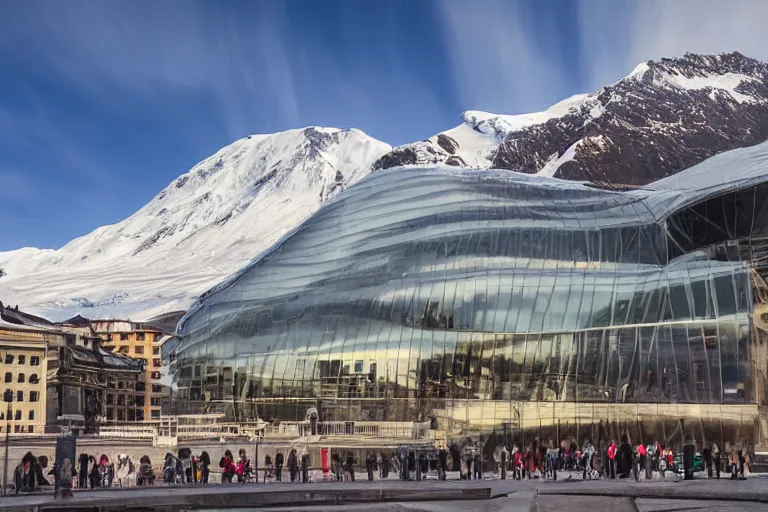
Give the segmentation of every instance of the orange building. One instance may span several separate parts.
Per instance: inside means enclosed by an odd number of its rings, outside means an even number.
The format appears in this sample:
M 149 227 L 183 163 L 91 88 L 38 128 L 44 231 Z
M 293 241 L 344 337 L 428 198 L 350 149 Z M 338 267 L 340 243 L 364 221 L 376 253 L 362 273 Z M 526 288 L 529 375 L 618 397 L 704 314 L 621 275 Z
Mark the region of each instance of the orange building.
M 159 420 L 163 412 L 163 405 L 167 403 L 169 395 L 168 388 L 161 384 L 161 340 L 166 334 L 158 328 L 146 323 L 135 322 L 115 319 L 111 320 L 90 320 L 96 334 L 102 338 L 104 346 L 113 348 L 113 352 L 122 354 L 145 361 L 144 372 L 136 384 L 135 401 L 136 421 Z M 106 419 L 113 421 L 120 421 L 122 409 L 130 405 L 123 403 L 119 403 L 119 394 L 115 392 L 114 396 L 106 395 Z M 118 387 L 122 383 L 116 383 Z

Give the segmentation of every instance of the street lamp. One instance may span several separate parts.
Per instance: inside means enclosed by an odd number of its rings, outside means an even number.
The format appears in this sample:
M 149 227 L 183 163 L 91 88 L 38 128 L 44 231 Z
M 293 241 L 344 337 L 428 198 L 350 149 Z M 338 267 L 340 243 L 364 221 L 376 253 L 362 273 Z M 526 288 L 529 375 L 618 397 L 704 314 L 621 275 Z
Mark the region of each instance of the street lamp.
M 7 496 L 7 476 L 8 470 L 9 448 L 9 437 L 11 425 L 10 424 L 12 409 L 13 394 L 12 390 L 9 389 L 4 392 L 3 398 L 7 405 L 6 420 L 5 454 L 3 472 L 3 479 L 2 492 L 3 496 Z

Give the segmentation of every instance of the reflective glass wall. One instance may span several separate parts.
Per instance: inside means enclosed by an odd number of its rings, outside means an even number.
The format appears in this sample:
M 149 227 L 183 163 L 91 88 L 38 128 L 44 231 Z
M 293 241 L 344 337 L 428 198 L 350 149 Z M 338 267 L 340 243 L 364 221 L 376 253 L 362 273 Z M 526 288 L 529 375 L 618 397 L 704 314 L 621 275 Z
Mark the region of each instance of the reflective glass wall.
M 521 425 L 529 402 L 627 404 L 755 404 L 763 399 L 765 358 L 757 353 L 763 335 L 753 328 L 754 288 L 765 269 L 768 187 L 761 184 L 686 199 L 687 203 L 659 200 L 660 195 L 675 197 L 671 191 L 619 192 L 507 173 L 425 169 L 402 169 L 374 174 L 330 204 L 239 273 L 204 296 L 179 324 L 179 343 L 171 355 L 179 412 L 197 412 L 213 407 L 238 417 L 258 416 L 286 420 L 303 419 L 308 406 L 317 406 L 324 420 L 357 419 L 411 421 L 437 418 L 447 430 L 475 424 L 494 431 L 505 423 Z

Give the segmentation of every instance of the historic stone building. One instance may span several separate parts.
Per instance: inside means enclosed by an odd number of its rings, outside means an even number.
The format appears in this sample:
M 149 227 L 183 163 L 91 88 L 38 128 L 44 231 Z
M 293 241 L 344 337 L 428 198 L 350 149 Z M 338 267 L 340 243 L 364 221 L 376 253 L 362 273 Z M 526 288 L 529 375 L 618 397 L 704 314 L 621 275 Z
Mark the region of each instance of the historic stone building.
M 3 396 L 10 390 L 11 403 L 10 429 L 15 433 L 37 433 L 47 431 L 57 431 L 63 427 L 81 429 L 85 432 L 97 431 L 100 424 L 108 419 L 106 401 L 107 395 L 123 389 L 123 400 L 133 403 L 135 399 L 135 384 L 143 370 L 143 361 L 112 353 L 102 348 L 100 339 L 89 325 L 76 319 L 60 324 L 54 324 L 44 319 L 20 312 L 17 308 L 7 308 L 0 305 L 0 372 L 4 381 Z M 7 403 L 3 408 L 3 414 L 7 415 Z

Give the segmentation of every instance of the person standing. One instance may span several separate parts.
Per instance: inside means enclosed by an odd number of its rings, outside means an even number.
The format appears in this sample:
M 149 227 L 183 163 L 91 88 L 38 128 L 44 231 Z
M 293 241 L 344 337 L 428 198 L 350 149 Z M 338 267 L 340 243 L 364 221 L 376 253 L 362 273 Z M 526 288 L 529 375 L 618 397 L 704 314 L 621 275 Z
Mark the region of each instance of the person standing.
M 584 449 L 584 462 L 583 479 L 592 478 L 594 470 L 594 456 L 596 452 L 594 447 L 590 441 L 588 441 Z
M 737 453 L 737 458 L 739 470 L 738 473 L 739 478 L 743 479 L 745 478 L 744 473 L 745 463 L 745 459 L 744 454 L 742 450 L 738 450 Z
M 710 447 L 705 446 L 702 452 L 702 460 L 704 465 L 707 472 L 708 478 L 712 478 L 712 455 Z
M 517 480 L 522 480 L 523 472 L 523 455 L 519 447 L 515 445 L 513 448 L 513 478 Z
M 89 477 L 91 489 L 101 486 L 100 485 L 101 480 L 100 477 L 98 464 L 94 456 L 90 456 L 89 460 L 92 464 Z
M 302 483 L 308 483 L 309 459 L 309 455 L 305 447 L 301 453 L 301 459 Z
M 638 459 L 638 469 L 640 474 L 644 473 L 646 472 L 647 458 L 647 451 L 645 447 L 642 442 L 638 444 L 636 451 Z
M 382 466 L 382 478 L 387 479 L 390 469 L 390 459 L 389 455 L 382 453 L 381 452 Z
M 78 484 L 79 488 L 83 489 L 87 489 L 88 485 L 88 454 L 82 453 L 79 457 L 79 465 Z
M 611 479 L 616 479 L 616 461 L 617 447 L 615 441 L 612 440 L 607 450 L 608 466 L 607 476 Z
M 348 452 L 346 461 L 348 472 L 349 470 L 349 476 L 351 481 L 354 482 L 355 480 L 354 456 L 352 452 Z
M 479 444 L 474 446 L 473 454 L 474 458 L 473 462 L 473 466 L 475 479 L 479 480 L 483 479 L 482 466 L 482 446 L 483 445 Z
M 472 464 L 474 459 L 470 445 L 471 441 L 468 439 L 466 444 L 462 449 L 462 458 L 465 462 L 466 468 L 466 479 L 471 481 L 472 477 Z
M 509 456 L 509 452 L 507 450 L 506 446 L 503 446 L 500 455 L 500 465 L 501 463 L 500 471 L 502 480 L 506 479 L 507 471 L 507 464 Z
M 447 468 L 447 459 L 448 453 L 445 447 L 441 447 L 438 453 L 438 476 L 439 480 L 446 480 Z
M 407 448 L 402 445 L 398 447 L 398 459 L 400 463 L 400 478 L 404 481 L 409 480 L 408 467 Z
M 618 473 L 619 478 L 628 478 L 632 470 L 634 464 L 633 457 L 633 451 L 628 441 L 628 436 L 624 433 L 621 438 L 622 443 L 614 457 L 614 466 L 615 464 L 614 477 Z
M 654 449 L 652 444 L 648 444 L 645 449 L 646 453 L 645 458 L 646 462 L 645 468 L 645 472 L 646 480 L 652 480 L 653 461 L 653 457 Z
M 211 462 L 210 457 L 207 451 L 202 451 L 200 458 L 200 464 L 201 482 L 204 484 L 208 484 L 210 471 L 210 466 Z
M 298 463 L 297 454 L 295 449 L 291 449 L 288 458 L 288 463 L 290 479 L 291 483 L 295 483 L 298 475 Z
M 374 480 L 374 478 L 375 455 L 372 451 L 368 451 L 366 458 L 366 468 L 369 482 Z
M 712 460 L 714 467 L 715 473 L 718 480 L 720 479 L 721 463 L 721 454 L 718 445 L 715 443 L 713 443 L 711 451 L 712 451 Z
M 332 465 L 333 471 L 336 477 L 336 481 L 340 482 L 343 480 L 342 471 L 342 462 L 338 454 L 334 453 L 332 455 Z
M 275 457 L 275 467 L 276 481 L 281 483 L 282 479 L 282 470 L 284 462 L 284 457 L 282 453 L 278 452 Z

